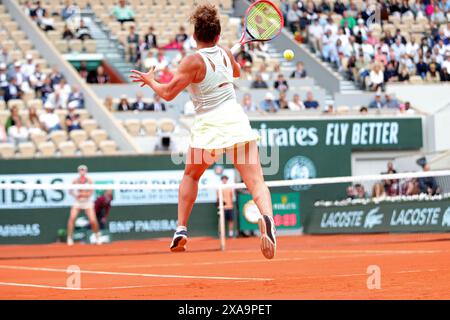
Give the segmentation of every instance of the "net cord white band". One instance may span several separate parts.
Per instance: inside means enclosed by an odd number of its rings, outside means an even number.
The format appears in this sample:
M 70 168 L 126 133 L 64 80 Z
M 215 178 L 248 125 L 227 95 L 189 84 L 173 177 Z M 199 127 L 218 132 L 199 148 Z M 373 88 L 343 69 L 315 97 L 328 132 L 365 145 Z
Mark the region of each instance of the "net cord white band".
M 369 181 L 418 178 L 433 177 L 450 176 L 450 170 L 438 170 L 440 171 L 413 172 L 390 174 L 365 175 L 357 176 L 335 177 L 304 179 L 266 181 L 267 187 L 284 187 L 304 185 L 334 184 L 341 183 L 355 183 L 363 181 Z M 23 184 L 17 183 L 0 183 L 0 189 L 9 190 L 34 190 L 38 189 L 61 190 L 175 190 L 179 188 L 179 184 L 162 185 L 158 184 L 138 184 L 134 185 L 126 184 L 62 184 L 55 183 L 55 184 L 44 183 L 40 184 L 34 183 L 27 183 Z M 199 185 L 199 190 L 216 190 L 223 188 L 223 184 Z M 226 185 L 227 188 L 238 189 L 246 189 L 245 183 L 231 183 Z

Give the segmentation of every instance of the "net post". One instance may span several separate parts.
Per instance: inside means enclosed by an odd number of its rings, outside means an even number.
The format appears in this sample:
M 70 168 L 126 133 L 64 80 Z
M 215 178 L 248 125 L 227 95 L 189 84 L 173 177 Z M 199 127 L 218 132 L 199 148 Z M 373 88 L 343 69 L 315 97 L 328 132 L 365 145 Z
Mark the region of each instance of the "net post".
M 219 211 L 219 227 L 220 247 L 221 251 L 225 251 L 225 216 L 224 212 L 223 193 L 223 188 L 221 184 L 218 188 Z

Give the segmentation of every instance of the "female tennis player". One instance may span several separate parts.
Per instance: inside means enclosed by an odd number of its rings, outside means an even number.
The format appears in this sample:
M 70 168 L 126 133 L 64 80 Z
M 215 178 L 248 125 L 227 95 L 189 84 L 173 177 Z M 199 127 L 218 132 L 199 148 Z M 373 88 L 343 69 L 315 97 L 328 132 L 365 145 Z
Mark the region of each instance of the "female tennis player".
M 198 191 L 198 181 L 207 168 L 224 152 L 230 157 L 262 214 L 258 222 L 261 234 L 261 251 L 268 260 L 274 258 L 276 247 L 276 235 L 270 193 L 264 181 L 257 145 L 258 135 L 252 131 L 248 118 L 237 101 L 232 78 L 239 78 L 240 70 L 230 50 L 221 47 L 217 44 L 221 33 L 220 17 L 217 8 L 212 4 L 198 5 L 189 20 L 194 24 L 194 38 L 197 43 L 197 53 L 187 56 L 182 60 L 174 77 L 168 84 L 160 84 L 155 79 L 155 66 L 145 73 L 134 70 L 131 78 L 142 87 L 148 85 L 157 94 L 167 101 L 174 99 L 183 89 L 188 88 L 196 113 L 194 124 L 191 130 L 191 140 L 184 173 L 179 189 L 178 226 L 170 246 L 172 252 L 185 251 L 187 240 L 187 225 Z

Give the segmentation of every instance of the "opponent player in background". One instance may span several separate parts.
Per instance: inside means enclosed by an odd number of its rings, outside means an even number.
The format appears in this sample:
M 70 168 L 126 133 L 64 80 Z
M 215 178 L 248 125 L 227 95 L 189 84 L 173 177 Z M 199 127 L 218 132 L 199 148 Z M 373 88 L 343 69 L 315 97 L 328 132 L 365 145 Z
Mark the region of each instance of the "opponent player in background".
M 101 235 L 99 229 L 99 227 L 94 209 L 93 203 L 91 199 L 94 190 L 87 190 L 81 189 L 79 190 L 70 190 L 69 194 L 73 196 L 75 199 L 71 209 L 67 227 L 67 243 L 69 246 L 73 245 L 73 233 L 75 221 L 80 211 L 80 210 L 84 210 L 89 220 L 92 229 L 95 235 L 97 244 L 101 244 Z M 73 180 L 73 184 L 91 184 L 93 183 L 92 179 L 87 176 L 88 167 L 84 165 L 79 165 L 78 170 L 79 176 Z
M 268 260 L 274 257 L 276 249 L 276 239 L 270 192 L 265 184 L 256 141 L 260 138 L 252 130 L 247 116 L 237 101 L 232 79 L 240 77 L 240 69 L 230 50 L 218 45 L 221 32 L 220 16 L 215 5 L 206 4 L 197 6 L 190 19 L 194 26 L 194 38 L 197 43 L 197 53 L 183 58 L 173 79 L 167 84 L 160 84 L 155 79 L 155 70 L 153 66 L 146 74 L 133 69 L 132 82 L 140 83 L 142 87 L 148 85 L 157 94 L 167 101 L 174 99 L 185 87 L 189 90 L 196 112 L 195 121 L 191 131 L 191 140 L 186 159 L 186 165 L 179 191 L 178 218 L 178 226 L 169 249 L 174 252 L 185 251 L 187 239 L 187 225 L 198 191 L 198 181 L 207 168 L 224 152 L 231 158 L 253 198 L 262 215 L 258 222 L 261 233 L 261 251 Z

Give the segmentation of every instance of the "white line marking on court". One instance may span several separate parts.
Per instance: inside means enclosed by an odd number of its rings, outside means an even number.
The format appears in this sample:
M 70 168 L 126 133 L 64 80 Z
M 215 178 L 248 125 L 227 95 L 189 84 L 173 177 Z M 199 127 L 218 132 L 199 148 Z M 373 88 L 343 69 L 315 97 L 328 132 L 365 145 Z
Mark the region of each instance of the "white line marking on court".
M 309 253 L 313 254 L 328 253 L 333 253 L 337 254 L 342 253 L 368 253 L 366 254 L 372 253 L 395 254 L 424 254 L 441 253 L 445 253 L 449 251 L 445 250 L 300 250 L 283 250 L 277 249 L 277 253 L 290 253 L 294 252 L 299 253 L 304 253 L 308 254 Z M 234 253 L 255 252 L 255 250 L 227 250 L 227 252 Z
M 1 285 L 6 286 L 26 287 L 39 288 L 50 289 L 65 290 L 76 291 L 91 290 L 104 290 L 121 289 L 142 288 L 147 286 L 119 286 L 115 287 L 95 288 L 78 288 L 66 287 L 54 286 L 44 285 L 30 284 L 22 283 L 4 282 L 0 282 L 0 287 Z
M 156 267 L 171 267 L 188 266 L 218 265 L 250 263 L 268 263 L 268 261 L 264 259 L 249 259 L 245 260 L 238 260 L 216 261 L 209 262 L 187 263 L 161 264 L 147 264 L 133 265 L 129 265 L 117 266 L 120 268 L 140 268 L 147 267 L 145 268 Z M 338 255 L 315 257 L 305 257 L 283 258 L 276 258 L 270 261 L 270 263 L 282 262 L 297 261 L 325 260 L 330 259 L 350 258 L 361 257 L 373 257 L 377 256 L 390 255 L 391 253 L 374 253 L 370 254 L 360 254 L 342 255 Z
M 165 278 L 188 279 L 193 279 L 216 280 L 238 280 L 261 281 L 270 281 L 275 280 L 270 278 L 258 278 L 236 277 L 208 276 L 179 275 L 156 274 L 134 273 L 115 272 L 101 271 L 84 270 L 80 270 L 80 273 L 87 274 L 109 275 L 126 276 L 150 277 L 157 278 Z M 66 269 L 46 268 L 32 267 L 20 266 L 16 266 L 0 265 L 0 269 L 21 270 L 37 271 L 54 272 L 62 272 L 66 273 L 68 271 Z

